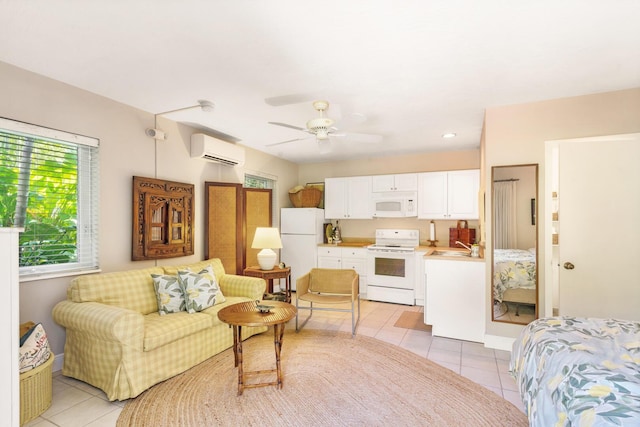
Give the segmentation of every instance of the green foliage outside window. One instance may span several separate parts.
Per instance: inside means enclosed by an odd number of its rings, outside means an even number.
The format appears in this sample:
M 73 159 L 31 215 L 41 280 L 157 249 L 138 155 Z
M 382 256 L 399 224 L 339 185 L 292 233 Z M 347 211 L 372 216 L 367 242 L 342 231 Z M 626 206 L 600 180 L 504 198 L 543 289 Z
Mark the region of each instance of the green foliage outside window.
M 26 138 L 14 138 L 8 134 L 0 134 L 0 226 L 25 228 L 19 239 L 20 249 L 19 262 L 20 266 L 32 266 L 76 262 L 77 258 L 78 152 L 77 147 L 69 144 Z

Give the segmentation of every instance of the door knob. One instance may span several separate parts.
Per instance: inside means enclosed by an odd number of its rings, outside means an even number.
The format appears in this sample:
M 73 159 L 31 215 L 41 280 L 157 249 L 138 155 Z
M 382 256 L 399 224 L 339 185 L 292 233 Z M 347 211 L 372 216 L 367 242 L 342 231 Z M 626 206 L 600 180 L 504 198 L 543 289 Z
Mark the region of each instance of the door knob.
M 575 268 L 574 264 L 573 264 L 570 262 L 565 262 L 563 266 L 565 269 L 570 270 L 574 269 Z

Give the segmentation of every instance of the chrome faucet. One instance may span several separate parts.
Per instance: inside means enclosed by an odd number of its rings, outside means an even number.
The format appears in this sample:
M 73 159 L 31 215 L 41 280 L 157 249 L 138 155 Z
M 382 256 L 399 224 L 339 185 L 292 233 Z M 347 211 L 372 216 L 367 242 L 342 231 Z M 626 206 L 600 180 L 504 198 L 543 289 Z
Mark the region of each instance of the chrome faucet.
M 455 241 L 456 246 L 457 245 L 460 245 L 467 249 L 471 252 L 472 250 L 472 248 L 459 241 Z

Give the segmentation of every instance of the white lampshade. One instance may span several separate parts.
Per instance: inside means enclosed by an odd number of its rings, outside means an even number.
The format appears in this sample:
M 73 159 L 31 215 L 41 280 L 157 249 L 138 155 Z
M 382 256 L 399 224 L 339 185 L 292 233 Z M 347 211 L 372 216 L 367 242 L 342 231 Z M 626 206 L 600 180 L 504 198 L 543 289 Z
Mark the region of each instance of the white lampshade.
M 269 270 L 273 269 L 277 259 L 277 254 L 271 249 L 276 248 L 282 248 L 282 244 L 279 232 L 277 228 L 265 227 L 257 227 L 251 247 L 255 249 L 263 249 L 258 253 L 257 257 L 259 265 L 262 270 Z

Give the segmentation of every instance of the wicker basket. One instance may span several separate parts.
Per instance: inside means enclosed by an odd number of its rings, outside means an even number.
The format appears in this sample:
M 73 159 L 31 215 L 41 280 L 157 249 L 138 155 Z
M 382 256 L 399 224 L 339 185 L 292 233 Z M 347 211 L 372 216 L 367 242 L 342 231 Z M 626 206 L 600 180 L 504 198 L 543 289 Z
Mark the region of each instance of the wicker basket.
M 310 187 L 299 190 L 294 193 L 289 192 L 289 197 L 292 203 L 295 208 L 301 208 L 318 207 L 320 203 L 322 195 L 322 191 L 316 188 Z
M 52 351 L 48 360 L 41 365 L 33 369 L 20 374 L 20 426 L 39 416 L 51 406 L 52 398 L 52 366 L 54 359 L 54 355 Z

